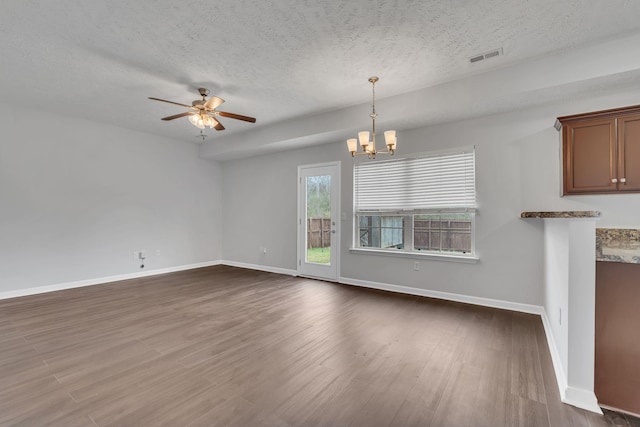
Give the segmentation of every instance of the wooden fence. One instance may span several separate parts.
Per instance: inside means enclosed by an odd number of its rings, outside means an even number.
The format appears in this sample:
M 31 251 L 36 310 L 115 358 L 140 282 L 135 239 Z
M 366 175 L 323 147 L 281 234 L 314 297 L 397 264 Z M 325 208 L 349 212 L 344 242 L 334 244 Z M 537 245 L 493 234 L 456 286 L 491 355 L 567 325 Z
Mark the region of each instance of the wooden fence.
M 471 221 L 437 220 L 420 220 L 416 219 L 414 226 L 414 247 L 417 249 L 455 251 L 466 252 L 470 251 L 471 243 Z
M 322 248 L 329 247 L 331 243 L 331 218 L 307 218 L 307 249 L 316 248 Z

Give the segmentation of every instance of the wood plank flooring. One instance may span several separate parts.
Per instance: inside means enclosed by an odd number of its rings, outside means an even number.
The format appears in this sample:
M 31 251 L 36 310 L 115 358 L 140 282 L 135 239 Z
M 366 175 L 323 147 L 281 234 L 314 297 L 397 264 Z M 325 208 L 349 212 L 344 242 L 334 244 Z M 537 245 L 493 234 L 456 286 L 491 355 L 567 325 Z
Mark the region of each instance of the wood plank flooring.
M 218 265 L 195 270 L 0 301 L 0 426 L 283 426 L 585 426 L 634 425 L 625 418 L 614 415 L 599 416 L 561 403 L 541 322 L 538 316 L 390 293 Z

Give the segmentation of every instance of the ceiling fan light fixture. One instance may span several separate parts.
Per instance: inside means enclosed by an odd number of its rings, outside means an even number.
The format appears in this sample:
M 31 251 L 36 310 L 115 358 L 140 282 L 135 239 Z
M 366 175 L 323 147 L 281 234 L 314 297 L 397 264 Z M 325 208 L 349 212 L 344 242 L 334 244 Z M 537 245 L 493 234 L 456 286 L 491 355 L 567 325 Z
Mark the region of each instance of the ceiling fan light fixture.
M 189 120 L 193 125 L 201 130 L 208 126 L 209 128 L 213 128 L 219 123 L 215 119 L 208 115 L 201 112 L 200 113 L 189 116 Z
M 369 131 L 362 131 L 358 132 L 358 140 L 354 138 L 349 139 L 346 141 L 348 150 L 352 157 L 365 154 L 367 155 L 369 159 L 375 159 L 376 154 L 383 153 L 393 155 L 395 152 L 397 145 L 397 139 L 395 130 L 384 131 L 386 149 L 382 150 L 376 150 L 376 125 L 375 121 L 377 116 L 375 108 L 375 83 L 380 79 L 374 76 L 369 78 L 368 80 L 372 85 L 372 112 L 370 116 L 372 120 L 372 124 L 371 141 Z M 357 151 L 357 143 L 358 141 L 362 149 L 362 153 Z
M 201 130 L 205 128 L 205 125 L 203 119 L 200 114 L 195 114 L 190 116 L 189 117 L 189 121 L 195 126 Z

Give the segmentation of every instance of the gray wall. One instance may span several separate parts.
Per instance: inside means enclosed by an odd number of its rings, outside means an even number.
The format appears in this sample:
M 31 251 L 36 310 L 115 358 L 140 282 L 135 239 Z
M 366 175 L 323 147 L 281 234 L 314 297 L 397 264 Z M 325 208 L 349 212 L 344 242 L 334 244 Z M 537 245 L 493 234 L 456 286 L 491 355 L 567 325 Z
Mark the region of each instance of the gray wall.
M 352 240 L 352 161 L 342 141 L 311 148 L 223 162 L 223 258 L 228 261 L 296 270 L 296 187 L 297 165 L 342 160 L 342 210 L 348 218 L 342 222 L 340 277 L 537 305 L 543 305 L 544 260 L 543 228 L 541 221 L 519 219 L 520 212 L 546 210 L 601 210 L 603 215 L 598 227 L 639 227 L 640 194 L 560 197 L 560 138 L 553 126 L 556 116 L 633 104 L 639 93 L 624 92 L 475 119 L 398 132 L 399 155 L 460 146 L 476 145 L 477 185 L 479 209 L 476 220 L 476 247 L 480 260 L 476 265 L 424 259 L 421 271 L 413 271 L 413 259 L 349 253 Z M 266 256 L 258 253 L 260 246 L 269 248 Z
M 222 202 L 223 206 L 223 260 L 288 269 L 295 269 L 297 260 L 297 166 L 305 164 L 333 161 L 342 155 L 342 146 L 331 144 L 300 150 L 292 150 L 281 153 L 261 156 L 235 161 L 222 162 L 223 184 Z M 267 254 L 259 254 L 259 247 L 267 247 Z M 342 204 L 346 203 L 346 194 L 342 190 Z M 346 173 L 343 165 L 342 175 Z
M 133 251 L 146 249 L 148 257 L 146 270 L 173 267 L 220 259 L 221 175 L 218 163 L 199 159 L 197 146 L 111 126 L 49 114 L 38 114 L 36 125 L 28 120 L 33 111 L 0 104 L 0 292 L 44 286 L 139 272 L 139 264 L 133 261 Z

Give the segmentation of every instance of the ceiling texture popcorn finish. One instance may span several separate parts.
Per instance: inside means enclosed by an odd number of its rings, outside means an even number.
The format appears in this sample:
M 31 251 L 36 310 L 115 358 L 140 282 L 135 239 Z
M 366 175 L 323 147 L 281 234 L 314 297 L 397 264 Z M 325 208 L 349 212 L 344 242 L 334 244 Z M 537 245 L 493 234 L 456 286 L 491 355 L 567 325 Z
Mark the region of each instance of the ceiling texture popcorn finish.
M 634 46 L 640 34 L 640 2 L 625 0 L 540 0 L 524 2 L 520 0 L 455 1 L 447 0 L 378 0 L 322 1 L 294 0 L 178 2 L 163 0 L 139 2 L 111 1 L 51 1 L 7 0 L 0 3 L 0 101 L 93 120 L 195 143 L 193 126 L 186 122 L 166 124 L 157 119 L 175 112 L 169 106 L 147 101 L 149 96 L 189 103 L 196 88 L 207 87 L 216 95 L 233 102 L 233 111 L 257 117 L 258 125 L 248 131 L 244 123 L 229 121 L 226 133 L 214 133 L 200 149 L 204 157 L 223 159 L 242 156 L 246 149 L 253 153 L 342 140 L 362 126 L 362 114 L 369 110 L 367 76 L 378 75 L 386 84 L 377 95 L 386 114 L 380 126 L 410 127 L 480 115 L 560 99 L 615 85 L 638 84 L 640 59 L 593 56 L 608 50 L 605 45 L 621 39 Z M 473 64 L 468 59 L 502 47 L 503 55 Z

